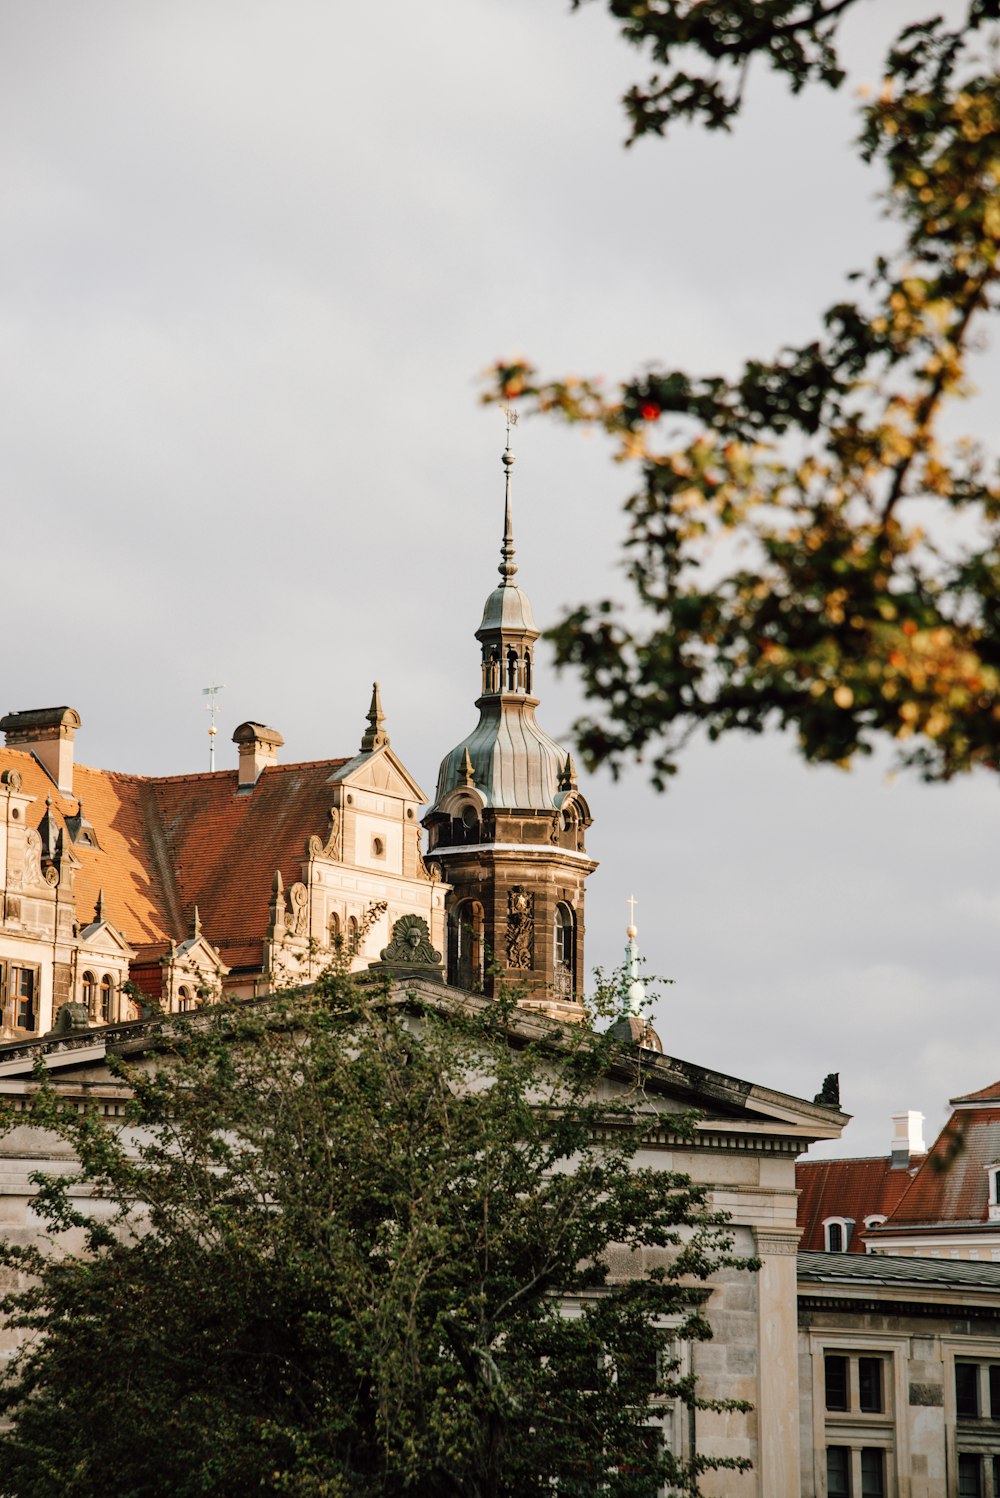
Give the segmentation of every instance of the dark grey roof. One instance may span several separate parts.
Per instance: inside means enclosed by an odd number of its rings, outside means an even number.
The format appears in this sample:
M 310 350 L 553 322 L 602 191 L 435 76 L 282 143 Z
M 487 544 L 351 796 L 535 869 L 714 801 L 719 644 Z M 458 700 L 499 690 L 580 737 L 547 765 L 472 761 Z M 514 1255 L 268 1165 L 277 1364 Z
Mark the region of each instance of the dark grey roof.
M 560 802 L 560 779 L 568 753 L 534 721 L 534 700 L 499 696 L 482 700 L 480 721 L 476 728 L 442 760 L 438 778 L 435 807 L 455 788 L 466 784 L 466 750 L 473 768 L 474 786 L 486 805 L 502 809 L 555 810 Z
M 817 1252 L 805 1252 L 798 1255 L 798 1278 L 801 1282 L 864 1286 L 939 1286 L 1000 1289 L 1000 1263 L 875 1254 L 841 1254 Z

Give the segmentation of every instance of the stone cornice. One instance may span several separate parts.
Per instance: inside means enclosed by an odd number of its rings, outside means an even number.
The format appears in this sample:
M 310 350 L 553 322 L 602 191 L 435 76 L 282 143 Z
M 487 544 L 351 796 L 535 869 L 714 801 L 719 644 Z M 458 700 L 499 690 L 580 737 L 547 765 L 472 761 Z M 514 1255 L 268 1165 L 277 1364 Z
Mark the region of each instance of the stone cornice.
M 498 852 L 512 853 L 529 858 L 544 858 L 572 860 L 596 869 L 597 863 L 587 854 L 549 844 L 537 845 L 517 843 L 513 844 L 493 842 L 474 844 L 459 844 L 444 847 L 436 846 L 424 856 L 429 859 L 436 859 L 466 855 Z

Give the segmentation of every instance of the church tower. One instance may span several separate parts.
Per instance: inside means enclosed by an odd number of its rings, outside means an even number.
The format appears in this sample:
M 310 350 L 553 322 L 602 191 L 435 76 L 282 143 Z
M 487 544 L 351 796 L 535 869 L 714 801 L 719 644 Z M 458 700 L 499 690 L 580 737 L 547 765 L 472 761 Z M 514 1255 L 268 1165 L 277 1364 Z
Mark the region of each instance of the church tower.
M 498 977 L 528 990 L 523 1004 L 559 1019 L 578 1022 L 584 1019 L 584 882 L 597 864 L 585 854 L 585 832 L 593 820 L 578 787 L 572 756 L 540 728 L 535 719 L 535 646 L 539 635 L 528 598 L 516 583 L 510 500 L 511 452 L 509 423 L 503 459 L 506 495 L 499 585 L 489 595 L 476 636 L 481 648 L 480 723 L 442 761 L 433 806 L 423 820 L 429 834 L 428 858 L 437 861 L 448 885 L 448 980 L 457 986 L 491 994 Z

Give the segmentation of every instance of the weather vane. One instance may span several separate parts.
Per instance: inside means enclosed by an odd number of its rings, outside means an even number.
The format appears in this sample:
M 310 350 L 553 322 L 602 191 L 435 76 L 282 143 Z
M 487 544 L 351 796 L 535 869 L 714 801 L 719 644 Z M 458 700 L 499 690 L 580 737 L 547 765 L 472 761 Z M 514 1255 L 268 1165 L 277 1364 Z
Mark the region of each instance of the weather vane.
M 215 771 L 215 737 L 217 733 L 216 717 L 221 709 L 217 701 L 217 696 L 224 689 L 220 683 L 202 689 L 204 694 L 210 699 L 205 705 L 206 711 L 210 712 L 210 725 L 208 731 L 210 742 L 210 771 Z
M 506 444 L 509 449 L 510 443 L 511 430 L 517 423 L 519 414 L 516 409 L 506 406 L 502 408 L 506 421 Z

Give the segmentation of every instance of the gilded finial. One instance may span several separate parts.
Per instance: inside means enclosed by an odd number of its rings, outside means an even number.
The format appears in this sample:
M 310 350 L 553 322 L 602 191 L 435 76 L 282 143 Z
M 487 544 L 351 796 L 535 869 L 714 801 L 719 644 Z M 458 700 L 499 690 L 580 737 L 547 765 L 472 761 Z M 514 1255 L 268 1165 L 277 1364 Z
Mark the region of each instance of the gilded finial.
M 464 752 L 464 784 L 468 787 L 474 786 L 475 778 L 474 768 L 467 746 Z
M 518 412 L 512 408 L 506 406 L 504 413 L 506 420 L 506 445 L 502 457 L 505 474 L 505 519 L 504 534 L 501 551 L 502 560 L 498 570 L 505 584 L 513 578 L 518 569 L 514 559 L 515 551 L 512 531 L 510 494 L 511 482 L 511 468 L 515 460 L 514 455 L 511 450 L 511 433 L 518 420 Z
M 389 744 L 389 736 L 382 726 L 385 720 L 380 697 L 379 683 L 374 682 L 371 701 L 367 717 L 369 726 L 362 739 L 361 752 L 370 753 Z

